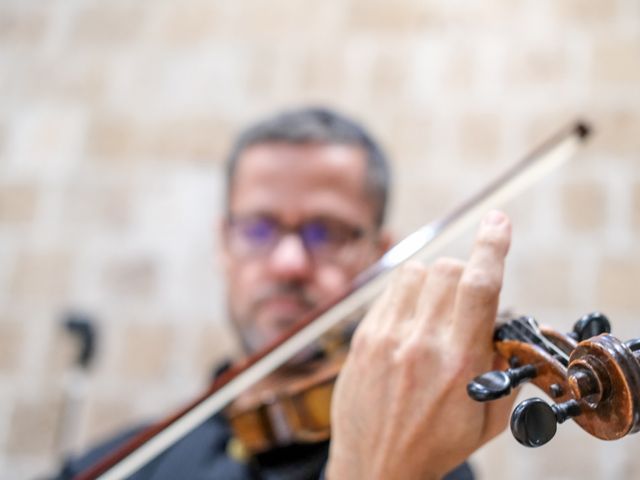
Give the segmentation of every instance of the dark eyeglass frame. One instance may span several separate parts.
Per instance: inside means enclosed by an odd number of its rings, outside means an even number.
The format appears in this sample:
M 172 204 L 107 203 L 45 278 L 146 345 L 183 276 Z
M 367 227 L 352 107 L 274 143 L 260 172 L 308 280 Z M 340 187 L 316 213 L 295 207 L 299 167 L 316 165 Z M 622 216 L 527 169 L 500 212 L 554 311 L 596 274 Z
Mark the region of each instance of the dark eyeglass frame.
M 225 232 L 227 243 L 231 252 L 239 258 L 257 258 L 269 255 L 280 243 L 285 236 L 292 234 L 296 236 L 309 256 L 318 261 L 345 261 L 347 256 L 353 252 L 352 247 L 365 238 L 372 235 L 376 230 L 348 224 L 342 220 L 324 217 L 310 218 L 295 226 L 285 225 L 274 216 L 267 214 L 258 213 L 245 215 L 229 214 L 226 219 Z M 253 239 L 251 233 L 245 230 L 262 228 L 271 229 L 267 232 L 254 232 Z M 325 231 L 321 231 L 318 227 L 326 227 Z M 259 235 L 266 235 L 260 240 Z

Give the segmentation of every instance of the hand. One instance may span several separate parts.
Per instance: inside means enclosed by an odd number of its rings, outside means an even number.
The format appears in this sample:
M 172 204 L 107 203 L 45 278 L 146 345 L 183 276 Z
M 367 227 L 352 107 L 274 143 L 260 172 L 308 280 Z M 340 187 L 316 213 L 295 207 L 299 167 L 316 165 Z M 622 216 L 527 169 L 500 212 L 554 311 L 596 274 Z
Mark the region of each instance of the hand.
M 332 436 L 327 474 L 329 480 L 358 479 L 416 479 L 439 478 L 465 460 L 470 454 L 505 428 L 514 396 L 485 404 L 472 401 L 466 394 L 466 384 L 470 379 L 495 367 L 492 338 L 503 274 L 504 260 L 509 247 L 511 230 L 509 219 L 503 214 L 493 210 L 482 221 L 468 264 L 450 259 L 440 259 L 428 268 L 416 263 L 406 264 L 395 275 L 386 291 L 372 307 L 354 335 L 349 355 L 335 386 L 332 405 Z

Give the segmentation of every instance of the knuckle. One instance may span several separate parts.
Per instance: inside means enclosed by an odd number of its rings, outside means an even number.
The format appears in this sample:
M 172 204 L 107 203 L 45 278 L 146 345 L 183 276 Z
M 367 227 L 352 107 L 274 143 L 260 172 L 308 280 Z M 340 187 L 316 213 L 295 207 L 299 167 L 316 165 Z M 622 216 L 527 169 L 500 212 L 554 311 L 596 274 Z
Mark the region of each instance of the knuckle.
M 417 281 L 422 279 L 426 273 L 426 267 L 422 263 L 415 261 L 408 261 L 399 268 L 399 274 L 401 277 L 410 281 Z
M 423 356 L 423 352 L 416 346 L 416 342 L 407 342 L 401 348 L 394 352 L 393 359 L 395 364 L 404 366 L 408 365 L 412 365 L 418 363 L 422 360 Z
M 463 294 L 481 297 L 492 297 L 499 294 L 501 287 L 501 280 L 484 269 L 474 268 L 466 270 L 460 282 L 459 287 Z
M 395 350 L 392 355 L 391 359 L 393 366 L 393 370 L 399 377 L 402 381 L 402 383 L 407 389 L 411 390 L 415 384 L 420 383 L 420 376 L 424 374 L 425 365 L 430 359 L 430 352 L 424 350 L 415 342 L 410 342 Z
M 364 329 L 358 329 L 354 335 L 351 342 L 350 350 L 355 356 L 362 357 L 367 357 L 374 355 L 386 354 L 392 351 L 396 348 L 398 342 L 396 336 L 389 334 L 384 334 Z
M 508 243 L 501 231 L 498 231 L 494 229 L 481 229 L 476 238 L 476 244 L 481 247 L 493 250 L 497 252 L 502 251 L 508 244 Z
M 464 263 L 457 259 L 447 257 L 443 257 L 436 260 L 432 267 L 433 272 L 439 275 L 446 276 L 455 276 L 459 275 L 462 271 L 464 267 Z
M 416 337 L 407 339 L 393 351 L 393 360 L 396 365 L 406 368 L 411 368 L 415 367 L 424 370 L 425 365 L 433 366 L 439 362 L 438 359 L 442 354 L 441 350 L 442 344 L 441 339 L 434 337 Z
M 447 369 L 449 374 L 452 379 L 466 379 L 468 375 L 466 374 L 469 372 L 472 362 L 467 352 L 463 351 L 458 351 L 452 356 L 447 359 Z
M 360 355 L 367 352 L 370 348 L 371 344 L 370 336 L 366 330 L 362 328 L 358 328 L 354 334 L 350 346 L 350 350 L 352 354 L 356 355 Z

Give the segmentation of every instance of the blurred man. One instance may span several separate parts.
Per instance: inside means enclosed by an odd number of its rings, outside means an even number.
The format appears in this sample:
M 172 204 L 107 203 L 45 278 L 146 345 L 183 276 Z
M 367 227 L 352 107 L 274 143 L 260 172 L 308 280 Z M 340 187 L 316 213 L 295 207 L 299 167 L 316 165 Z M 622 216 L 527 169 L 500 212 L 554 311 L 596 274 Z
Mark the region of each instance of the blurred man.
M 346 363 L 337 383 L 332 404 L 332 442 L 289 445 L 245 461 L 232 453 L 232 434 L 223 416 L 215 416 L 138 472 L 134 479 L 215 478 L 274 478 L 389 479 L 473 478 L 464 461 L 468 455 L 504 428 L 509 400 L 488 405 L 477 404 L 466 397 L 466 381 L 491 367 L 493 359 L 491 340 L 502 276 L 502 270 L 510 239 L 510 224 L 503 214 L 492 211 L 482 224 L 468 264 L 445 258 L 428 268 L 414 263 L 402 268 L 359 326 Z M 389 186 L 387 159 L 375 142 L 357 123 L 326 109 L 303 109 L 278 115 L 252 126 L 238 138 L 227 163 L 227 208 L 221 231 L 229 315 L 247 353 L 254 353 L 292 327 L 309 310 L 332 299 L 345 290 L 356 275 L 375 260 L 390 246 L 390 236 L 383 227 Z M 101 447 L 79 461 L 67 464 L 64 475 L 70 476 L 119 444 L 128 434 Z

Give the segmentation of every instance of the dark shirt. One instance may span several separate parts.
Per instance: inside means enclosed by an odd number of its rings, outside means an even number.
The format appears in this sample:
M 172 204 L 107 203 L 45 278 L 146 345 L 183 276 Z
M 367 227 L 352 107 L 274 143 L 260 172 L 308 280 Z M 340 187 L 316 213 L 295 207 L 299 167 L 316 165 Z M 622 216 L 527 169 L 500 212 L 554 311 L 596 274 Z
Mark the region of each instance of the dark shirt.
M 262 455 L 248 463 L 243 463 L 233 460 L 227 453 L 227 445 L 231 437 L 231 432 L 227 422 L 222 416 L 215 416 L 187 435 L 161 455 L 129 478 L 133 480 L 174 480 L 178 479 L 193 480 L 255 480 L 303 480 L 320 478 L 328 456 L 328 442 L 306 445 L 302 444 L 278 449 Z M 53 478 L 59 480 L 69 480 L 75 475 L 96 463 L 100 459 L 137 433 L 140 429 L 135 429 L 121 434 L 78 459 L 67 461 L 58 476 Z M 446 476 L 446 480 L 473 480 L 473 475 L 468 465 L 464 464 Z
M 329 441 L 311 444 L 298 444 L 269 451 L 254 458 L 249 462 L 243 462 L 233 459 L 227 452 L 227 446 L 233 435 L 231 428 L 223 414 L 218 414 L 206 421 L 133 475 L 128 480 L 268 480 L 312 480 L 324 478 L 324 467 L 328 459 Z M 143 426 L 122 433 L 94 449 L 82 457 L 66 461 L 55 480 L 69 480 L 79 473 L 89 468 L 141 431 Z M 444 480 L 473 480 L 473 474 L 468 464 L 464 463 L 448 474 Z M 214 371 L 214 378 L 229 368 L 231 362 L 222 362 Z

